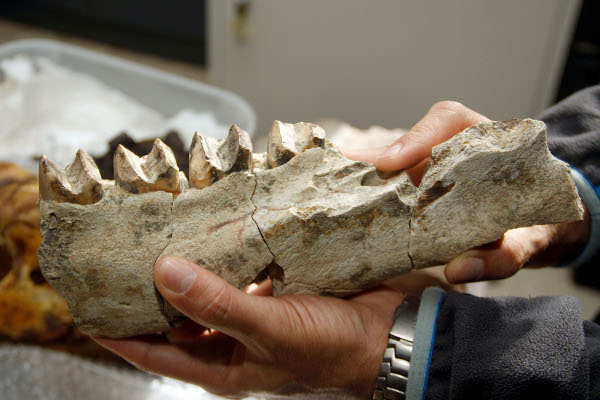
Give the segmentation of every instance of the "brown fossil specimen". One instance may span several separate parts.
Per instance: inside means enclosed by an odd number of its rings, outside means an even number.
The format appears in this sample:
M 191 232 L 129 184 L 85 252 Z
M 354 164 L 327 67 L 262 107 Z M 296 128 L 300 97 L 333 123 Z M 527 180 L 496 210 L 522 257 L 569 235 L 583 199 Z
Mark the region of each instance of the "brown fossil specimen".
M 524 120 L 475 125 L 435 149 L 420 188 L 414 187 L 405 172 L 388 176 L 376 170 L 373 164 L 348 160 L 324 136 L 323 130 L 314 124 L 274 122 L 267 154 L 253 154 L 250 140 L 245 132 L 234 125 L 224 142 L 196 135 L 190 150 L 190 181 L 178 169 L 170 149 L 158 139 L 149 155 L 139 158 L 123 148 L 115 152 L 115 181 L 102 181 L 93 161 L 82 151 L 64 171 L 44 158 L 40 164 L 40 201 L 43 242 L 38 253 L 45 277 L 67 298 L 76 324 L 88 334 L 118 337 L 165 330 L 181 316 L 163 301 L 152 283 L 153 264 L 160 256 L 175 255 L 191 260 L 218 274 L 241 289 L 266 273 L 272 278 L 275 294 L 309 293 L 342 296 L 364 290 L 405 271 L 443 263 L 471 247 L 499 239 L 507 229 L 543 223 L 554 223 L 581 219 L 582 208 L 567 165 L 552 157 L 546 148 L 544 123 L 538 121 Z
M 67 304 L 57 291 L 45 282 L 41 274 L 36 252 L 41 241 L 40 230 L 40 213 L 37 206 L 38 196 L 38 181 L 36 177 L 15 164 L 0 162 L 0 336 L 5 336 L 15 340 L 42 342 L 52 341 L 65 335 L 72 327 L 72 321 Z

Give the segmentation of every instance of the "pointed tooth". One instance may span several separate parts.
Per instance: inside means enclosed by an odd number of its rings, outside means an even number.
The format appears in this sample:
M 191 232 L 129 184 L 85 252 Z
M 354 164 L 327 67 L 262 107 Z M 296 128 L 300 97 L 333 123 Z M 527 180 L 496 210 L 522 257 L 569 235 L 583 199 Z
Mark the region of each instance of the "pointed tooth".
M 86 153 L 79 149 L 73 162 L 63 169 L 44 155 L 40 159 L 39 168 L 40 200 L 52 200 L 60 202 L 66 202 L 84 205 L 96 203 L 102 198 L 103 192 L 102 180 L 98 169 L 92 158 Z
M 202 136 L 196 133 L 190 147 L 189 165 L 190 175 L 190 185 L 192 188 L 201 189 L 209 186 L 220 178 L 224 176 L 220 160 L 218 156 L 218 151 L 220 143 L 215 138 Z
M 68 165 L 65 170 L 68 179 L 71 186 L 71 190 L 76 199 L 75 203 L 82 204 L 92 204 L 97 202 L 102 198 L 103 190 L 102 180 L 99 169 L 93 159 L 87 153 L 80 149 L 77 153 L 74 162 Z
M 297 133 L 302 139 L 302 143 L 303 149 L 316 148 L 318 147 L 323 148 L 325 144 L 325 133 L 323 129 L 319 126 L 315 124 L 303 122 L 301 122 L 294 125 Z
M 323 147 L 325 142 L 325 135 L 323 129 L 314 124 L 301 122 L 294 125 L 275 121 L 269 134 L 269 141 L 267 158 L 269 167 L 273 168 L 286 163 L 297 154 L 307 149 L 317 147 Z
M 65 171 L 57 164 L 53 161 L 47 158 L 46 155 L 42 155 L 39 162 L 39 195 L 41 200 L 51 200 L 61 202 L 69 202 L 71 192 L 69 183 Z
M 114 163 L 115 183 L 130 193 L 145 193 L 149 191 L 149 182 L 141 166 L 142 160 L 137 156 L 120 144 L 115 152 Z
M 141 168 L 149 185 L 149 191 L 156 191 L 160 190 L 174 193 L 179 191 L 179 171 L 173 151 L 163 142 L 159 139 L 156 139 L 153 144 L 153 148 L 149 154 L 141 158 Z
M 284 164 L 297 154 L 294 150 L 290 148 L 289 141 L 290 133 L 293 129 L 293 125 L 284 123 L 275 120 L 269 133 L 269 141 L 267 151 L 267 160 L 269 167 L 274 168 Z
M 229 173 L 239 171 L 248 171 L 252 170 L 252 144 L 248 134 L 243 130 L 234 124 L 230 129 L 228 136 L 220 146 L 218 152 L 218 154 L 223 172 Z

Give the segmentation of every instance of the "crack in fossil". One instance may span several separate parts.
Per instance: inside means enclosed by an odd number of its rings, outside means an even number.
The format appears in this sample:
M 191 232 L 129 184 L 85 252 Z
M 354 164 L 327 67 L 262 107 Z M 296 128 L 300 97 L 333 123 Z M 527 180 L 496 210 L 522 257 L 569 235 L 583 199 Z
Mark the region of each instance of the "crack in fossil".
M 265 267 L 267 275 L 273 283 L 273 279 L 274 279 L 268 269 L 269 265 L 275 261 L 276 257 L 266 240 L 257 222 L 254 217 L 254 214 L 258 211 L 258 207 L 253 201 L 254 196 L 256 192 L 258 185 L 258 179 L 254 173 L 250 172 L 254 178 L 254 186 L 253 191 L 250 197 L 250 202 L 254 207 L 254 209 L 250 216 L 256 227 L 261 238 L 267 249 L 273 258 L 269 264 Z
M 414 206 L 410 207 L 411 208 L 410 212 L 410 216 L 408 219 L 408 235 L 406 249 L 406 254 L 411 264 L 411 270 L 415 269 L 414 268 L 414 263 L 412 258 L 410 254 L 410 242 L 412 234 L 411 233 L 411 226 L 413 214 L 416 208 L 416 205 L 418 201 L 419 196 L 419 192 L 417 191 L 411 196 L 414 196 Z M 395 186 L 395 192 L 398 198 L 398 202 L 401 204 L 404 204 L 401 198 L 400 194 L 398 190 L 398 186 Z
M 171 195 L 172 197 L 169 223 L 170 229 L 170 233 L 168 237 L 168 241 L 164 248 L 160 251 L 153 263 L 155 267 L 157 262 L 170 244 L 173 239 L 174 227 L 174 220 L 173 216 L 175 197 L 172 193 Z M 165 313 L 166 306 L 166 302 L 156 287 L 154 286 L 155 293 L 160 307 L 161 312 L 165 317 L 168 323 L 172 326 L 171 322 Z

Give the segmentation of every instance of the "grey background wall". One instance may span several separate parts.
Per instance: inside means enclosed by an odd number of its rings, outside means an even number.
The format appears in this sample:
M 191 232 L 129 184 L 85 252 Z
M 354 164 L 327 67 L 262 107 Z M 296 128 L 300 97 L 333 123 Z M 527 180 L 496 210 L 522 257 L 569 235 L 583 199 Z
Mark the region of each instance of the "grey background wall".
M 458 100 L 497 120 L 536 115 L 553 101 L 580 6 L 580 0 L 449 0 L 382 0 L 374 1 L 352 0 L 248 0 L 210 0 L 209 5 L 209 63 L 212 82 L 241 94 L 256 108 L 259 119 L 259 133 L 265 133 L 274 119 L 292 121 L 336 117 L 363 128 L 377 123 L 389 128 L 411 126 L 434 102 L 445 99 Z

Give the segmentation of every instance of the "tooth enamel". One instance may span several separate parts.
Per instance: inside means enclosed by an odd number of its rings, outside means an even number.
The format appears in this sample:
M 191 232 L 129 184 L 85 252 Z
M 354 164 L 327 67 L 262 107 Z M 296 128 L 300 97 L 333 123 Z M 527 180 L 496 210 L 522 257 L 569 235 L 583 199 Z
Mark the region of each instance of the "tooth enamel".
M 217 154 L 220 160 L 222 171 L 228 173 L 239 171 L 248 171 L 252 170 L 252 145 L 248 133 L 233 124 L 229 131 L 228 137 L 225 140 L 220 146 Z
M 287 162 L 296 155 L 306 149 L 324 146 L 325 138 L 325 134 L 322 128 L 314 124 L 301 122 L 294 125 L 275 121 L 269 133 L 269 141 L 267 158 L 269 167 L 274 168 Z
M 114 160 L 114 172 L 116 184 L 131 193 L 145 193 L 149 191 L 149 183 L 141 166 L 142 160 L 132 152 L 121 145 L 119 145 L 115 153 Z
M 218 180 L 233 172 L 242 171 L 251 171 L 253 160 L 252 145 L 248 133 L 235 125 L 230 128 L 228 137 L 224 140 L 220 141 L 214 138 L 202 136 L 197 133 L 194 136 L 190 150 L 190 185 L 192 188 L 201 189 L 209 186 Z
M 179 187 L 177 195 L 182 193 L 186 191 L 185 190 L 189 189 L 190 186 L 188 181 L 183 171 L 179 171 Z
M 46 157 L 45 155 L 42 155 L 39 162 L 39 195 L 41 200 L 52 200 L 66 203 L 68 194 L 70 193 L 70 185 L 66 177 L 64 170 L 54 162 Z
M 54 162 L 50 160 L 44 155 L 40 158 L 39 168 L 40 186 L 40 199 L 45 200 L 52 200 L 60 202 L 68 202 L 78 204 L 92 204 L 98 202 L 102 197 L 103 193 L 102 180 L 98 169 L 92 158 L 86 153 L 79 149 L 76 155 L 74 162 L 68 165 L 64 170 Z
M 195 132 L 190 149 L 189 163 L 190 177 L 190 186 L 193 188 L 201 189 L 209 186 L 218 179 L 222 177 L 222 173 L 220 160 L 217 154 L 219 143 L 215 138 L 202 136 Z
M 160 190 L 173 193 L 179 191 L 179 178 L 180 180 L 179 170 L 172 150 L 163 142 L 159 139 L 155 139 L 152 150 L 148 155 L 141 158 L 141 163 L 140 165 L 148 183 L 149 191 L 156 191 Z
M 145 193 L 153 191 L 164 191 L 177 194 L 180 190 L 180 176 L 174 155 L 171 149 L 159 139 L 156 139 L 153 145 L 152 151 L 147 155 L 140 158 L 132 152 L 121 145 L 116 149 L 114 160 L 115 182 L 125 190 L 131 193 Z
M 78 204 L 91 204 L 97 202 L 102 198 L 103 192 L 102 180 L 99 169 L 90 155 L 80 149 L 76 154 L 74 162 L 68 165 L 65 169 L 68 181 L 71 185 L 71 189 L 75 197 Z

